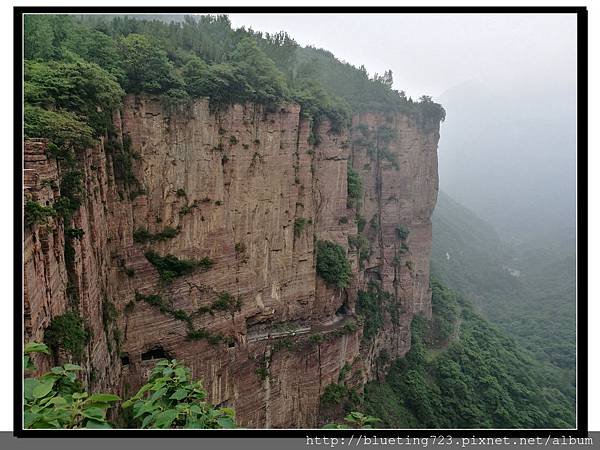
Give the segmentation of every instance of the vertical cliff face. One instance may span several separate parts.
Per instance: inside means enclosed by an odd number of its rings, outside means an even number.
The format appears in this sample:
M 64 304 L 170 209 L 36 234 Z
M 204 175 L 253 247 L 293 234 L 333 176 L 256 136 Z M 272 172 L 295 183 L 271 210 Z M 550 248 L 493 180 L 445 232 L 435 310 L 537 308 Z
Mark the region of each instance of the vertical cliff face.
M 338 382 L 342 366 L 347 383 L 356 387 L 384 373 L 391 359 L 404 355 L 410 346 L 409 323 L 415 313 L 431 314 L 429 283 L 430 217 L 437 194 L 437 129 L 425 132 L 403 114 L 365 114 L 354 117 L 352 130 L 334 133 L 324 121 L 313 131 L 296 104 L 284 105 L 270 112 L 251 105 L 235 105 L 225 111 L 211 112 L 208 101 L 199 101 L 187 107 L 169 111 L 155 98 L 129 96 L 114 120 L 114 132 L 96 147 L 78 156 L 86 194 L 72 225 L 85 231 L 81 239 L 73 240 L 74 256 L 66 264 L 64 227 L 58 218 L 25 229 L 25 339 L 41 341 L 51 319 L 73 308 L 84 318 L 91 334 L 84 360 L 87 384 L 93 389 L 109 389 L 130 396 L 142 383 L 159 356 L 182 359 L 205 384 L 211 403 L 235 407 L 239 424 L 250 427 L 311 427 L 319 422 L 319 399 L 327 385 Z M 25 195 L 50 206 L 59 194 L 60 166 L 47 155 L 43 140 L 25 144 Z M 353 283 L 343 290 L 329 285 L 316 274 L 315 242 L 329 239 L 345 248 L 353 265 Z M 363 324 L 356 314 L 360 296 L 376 285 L 381 292 L 381 320 L 375 332 L 363 337 Z M 203 262 L 179 277 L 149 262 L 155 255 Z M 364 191 L 358 205 L 348 206 L 347 169 L 350 165 L 360 175 Z M 368 252 L 353 244 L 359 236 L 367 240 Z M 68 300 L 75 285 L 78 302 Z M 40 360 L 43 369 L 53 361 Z
M 352 164 L 363 180 L 364 192 L 359 214 L 364 224 L 362 233 L 369 240 L 369 251 L 358 279 L 362 281 L 360 288 L 367 291 L 369 282 L 375 282 L 385 294 L 379 296 L 382 306 L 382 324 L 373 337 L 361 350 L 368 363 L 369 378 L 382 377 L 392 360 L 404 355 L 410 348 L 410 323 L 414 314 L 420 313 L 431 317 L 431 293 L 429 285 L 429 261 L 431 249 L 431 216 L 437 197 L 438 186 L 437 159 L 438 128 L 426 131 L 420 129 L 406 116 L 399 114 L 381 114 L 367 113 L 354 117 L 353 128 Z

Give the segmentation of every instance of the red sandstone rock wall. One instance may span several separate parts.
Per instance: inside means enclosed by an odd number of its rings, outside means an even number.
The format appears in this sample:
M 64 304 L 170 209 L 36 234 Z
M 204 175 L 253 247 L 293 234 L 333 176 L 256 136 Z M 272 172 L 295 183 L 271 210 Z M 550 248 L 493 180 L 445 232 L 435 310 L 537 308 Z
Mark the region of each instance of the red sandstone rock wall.
M 361 176 L 364 191 L 360 213 L 366 221 L 364 232 L 371 242 L 371 256 L 366 263 L 361 287 L 365 290 L 368 280 L 380 281 L 383 290 L 392 294 L 390 300 L 384 304 L 384 325 L 370 345 L 363 345 L 361 352 L 366 364 L 370 379 L 383 376 L 392 360 L 404 355 L 410 348 L 410 322 L 416 312 L 431 317 L 431 292 L 429 286 L 429 262 L 431 250 L 431 215 L 437 199 L 438 184 L 437 157 L 438 129 L 427 131 L 420 130 L 411 119 L 402 114 L 382 114 L 366 113 L 353 117 L 353 137 L 352 159 L 353 167 Z M 406 240 L 407 252 L 401 252 L 402 241 L 396 236 L 396 228 L 401 225 L 410 230 Z M 386 150 L 392 155 L 391 161 L 385 158 L 375 156 L 378 148 Z M 384 129 L 391 130 L 392 139 L 386 142 L 382 137 Z M 382 352 L 388 356 L 387 362 L 375 361 Z M 400 312 L 396 321 L 391 317 L 390 309 Z M 372 221 L 378 224 L 377 229 L 370 225 Z
M 212 115 L 207 100 L 177 111 L 166 111 L 157 99 L 128 97 L 114 124 L 119 138 L 132 141 L 133 171 L 140 185 L 127 187 L 114 176 L 114 159 L 105 144 L 79 155 L 88 194 L 73 222 L 86 233 L 75 247 L 80 313 L 89 323 L 92 334 L 85 363 L 88 385 L 129 395 L 143 383 L 155 360 L 145 358 L 151 348 L 184 361 L 204 383 L 213 403 L 235 407 L 240 425 L 251 427 L 304 427 L 318 424 L 319 398 L 327 385 L 338 381 L 340 369 L 347 363 L 353 368 L 347 376 L 356 387 L 378 375 L 376 358 L 384 350 L 392 357 L 403 355 L 410 347 L 409 322 L 415 312 L 430 314 L 429 257 L 431 242 L 430 217 L 437 194 L 437 131 L 423 133 L 405 116 L 362 115 L 354 118 L 354 125 L 361 123 L 373 129 L 384 125 L 398 131 L 388 149 L 397 155 L 398 169 L 371 157 L 360 145 L 350 143 L 357 131 L 332 133 L 324 122 L 318 128 L 319 145 L 309 145 L 310 123 L 300 117 L 299 106 L 290 104 L 268 113 L 257 107 L 237 105 Z M 49 225 L 25 230 L 25 340 L 40 340 L 51 318 L 67 310 L 63 229 L 58 220 Z M 361 271 L 356 253 L 350 250 L 355 275 L 351 287 L 342 291 L 328 286 L 315 273 L 314 242 L 326 238 L 348 248 L 348 237 L 356 234 L 355 211 L 347 207 L 347 164 L 360 172 L 365 190 L 359 213 L 368 220 L 377 215 L 381 230 L 370 232 L 372 255 Z M 403 308 L 398 324 L 385 314 L 385 324 L 372 343 L 361 342 L 362 329 L 349 332 L 342 326 L 352 320 L 357 291 L 375 276 L 380 277 L 385 290 L 393 293 L 391 307 Z M 25 147 L 26 195 L 50 203 L 59 193 L 41 185 L 42 178 L 60 179 L 55 164 L 44 157 L 44 142 L 30 142 Z M 194 260 L 209 257 L 215 265 L 164 284 L 143 253 L 148 250 Z M 185 311 L 192 319 L 192 327 L 225 337 L 226 341 L 187 340 L 189 325 L 136 298 L 136 294 L 159 295 L 172 309 Z M 142 228 L 156 234 L 167 227 L 180 229 L 178 236 L 157 243 L 133 243 L 133 231 Z M 401 267 L 394 267 L 395 228 L 401 223 L 411 228 Z M 197 312 L 215 301 L 225 291 L 242 302 L 239 311 Z M 102 304 L 112 302 L 119 313 L 114 321 L 103 320 Z M 287 333 L 286 346 L 276 344 L 281 340 L 267 337 L 270 333 Z M 302 233 L 294 233 L 294 221 L 307 219 Z M 340 318 L 335 313 L 345 303 L 347 316 Z

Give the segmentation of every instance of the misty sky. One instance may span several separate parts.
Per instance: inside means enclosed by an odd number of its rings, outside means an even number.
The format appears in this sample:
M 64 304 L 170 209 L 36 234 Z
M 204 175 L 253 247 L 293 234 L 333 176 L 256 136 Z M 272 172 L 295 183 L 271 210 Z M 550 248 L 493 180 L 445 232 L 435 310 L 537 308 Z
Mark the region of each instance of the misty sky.
M 311 45 L 329 50 L 337 57 L 358 66 L 364 64 L 371 75 L 391 68 L 394 75 L 394 87 L 414 97 L 426 94 L 437 97 L 447 89 L 468 80 L 475 80 L 497 90 L 514 89 L 525 92 L 530 89 L 552 89 L 575 82 L 576 52 L 576 15 L 558 14 L 353 14 L 229 14 L 232 25 L 272 33 L 285 29 L 300 45 Z

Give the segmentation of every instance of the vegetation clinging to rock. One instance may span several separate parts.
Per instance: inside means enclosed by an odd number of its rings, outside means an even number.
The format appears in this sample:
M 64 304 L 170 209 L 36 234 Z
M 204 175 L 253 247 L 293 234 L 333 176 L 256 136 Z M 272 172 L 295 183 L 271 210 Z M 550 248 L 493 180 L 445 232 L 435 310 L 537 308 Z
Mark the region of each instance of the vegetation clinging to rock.
M 345 249 L 340 245 L 330 241 L 321 240 L 316 242 L 316 250 L 317 260 L 316 269 L 318 274 L 327 282 L 335 285 L 340 288 L 348 287 L 352 276 L 351 266 L 347 258 Z
M 84 351 L 90 337 L 89 332 L 82 318 L 75 312 L 69 311 L 62 315 L 54 317 L 44 333 L 44 340 L 52 351 L 56 357 L 61 350 L 66 352 L 76 360 L 80 360 L 83 356 Z

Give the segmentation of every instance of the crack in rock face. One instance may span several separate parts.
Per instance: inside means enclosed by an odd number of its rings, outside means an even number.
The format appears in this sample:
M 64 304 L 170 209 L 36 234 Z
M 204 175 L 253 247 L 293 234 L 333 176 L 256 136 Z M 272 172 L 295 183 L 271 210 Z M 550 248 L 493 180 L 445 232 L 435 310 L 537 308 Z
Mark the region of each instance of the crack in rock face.
M 437 129 L 425 132 L 403 113 L 363 113 L 354 117 L 352 126 L 335 134 L 325 120 L 315 129 L 318 144 L 311 143 L 311 122 L 301 117 L 299 105 L 289 104 L 274 112 L 256 111 L 254 105 L 234 105 L 214 116 L 206 99 L 196 101 L 188 111 L 167 112 L 155 97 L 128 96 L 113 121 L 117 141 L 127 142 L 131 153 L 131 182 L 124 181 L 113 152 L 105 142 L 81 153 L 79 163 L 86 192 L 70 226 L 83 231 L 81 237 L 65 247 L 65 229 L 58 217 L 26 228 L 24 242 L 25 340 L 41 341 L 51 320 L 73 307 L 84 317 L 91 337 L 82 360 L 86 388 L 128 396 L 144 383 L 160 354 L 182 360 L 205 385 L 210 403 L 233 406 L 240 427 L 314 427 L 319 425 L 320 396 L 327 385 L 338 382 L 342 368 L 348 366 L 347 386 L 358 389 L 387 370 L 375 361 L 384 351 L 390 361 L 405 354 L 410 348 L 409 323 L 416 312 L 431 316 L 431 292 L 429 288 L 429 259 L 431 248 L 431 214 L 437 198 Z M 43 205 L 54 203 L 59 196 L 61 177 L 55 160 L 49 159 L 45 140 L 25 141 L 24 168 L 25 196 Z M 324 280 L 317 272 L 316 242 L 327 241 L 340 246 L 348 261 L 349 279 L 343 288 Z M 367 333 L 365 324 L 371 317 L 359 318 L 358 297 L 376 285 L 382 294 L 378 326 Z M 373 150 L 359 140 L 359 127 L 396 130 L 391 139 Z M 348 166 L 359 174 L 362 190 L 359 201 L 348 207 Z M 37 362 L 41 372 L 49 369 L 54 362 L 42 356 Z M 409 232 L 401 241 L 396 230 L 402 225 Z M 106 315 L 107 302 L 114 306 L 115 314 Z M 69 296 L 76 289 L 78 302 Z M 349 241 L 364 243 L 353 247 Z

